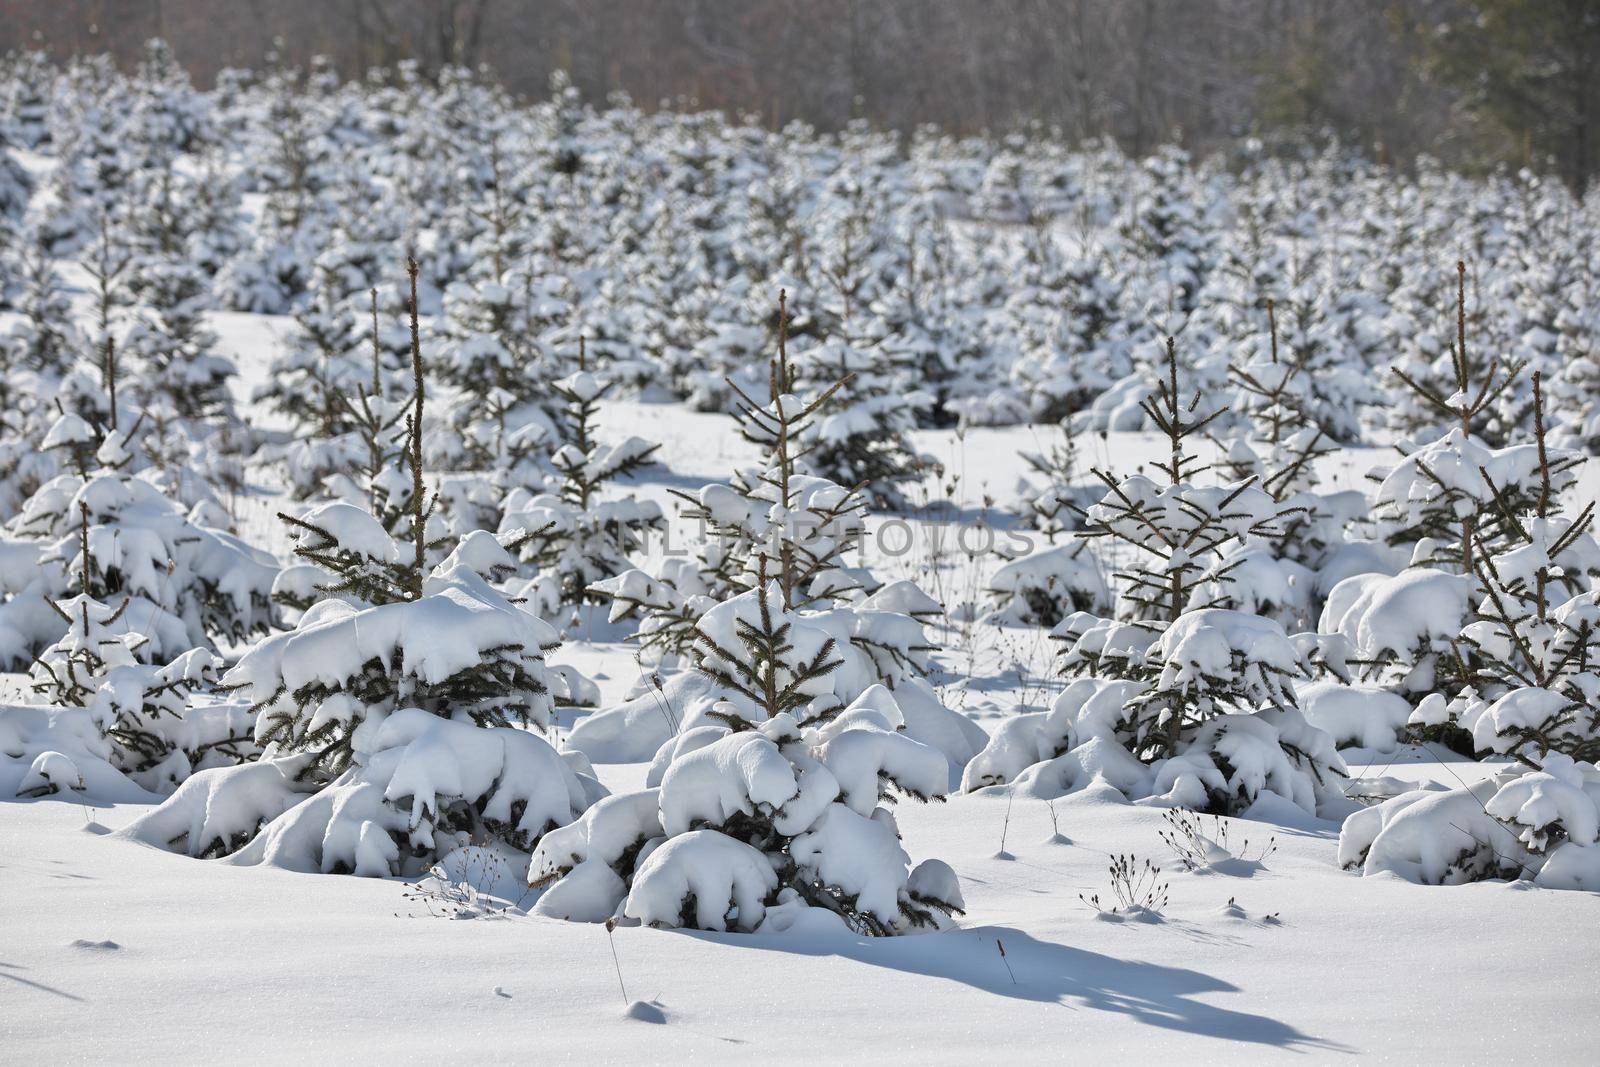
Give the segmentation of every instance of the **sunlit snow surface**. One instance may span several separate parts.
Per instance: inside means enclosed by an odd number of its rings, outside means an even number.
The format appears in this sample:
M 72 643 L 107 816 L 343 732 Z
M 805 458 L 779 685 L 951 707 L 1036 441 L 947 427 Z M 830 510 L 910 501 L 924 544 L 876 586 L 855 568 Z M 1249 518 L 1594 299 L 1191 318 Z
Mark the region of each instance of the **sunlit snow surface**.
M 1592 1006 L 1600 947 L 1600 897 L 1497 882 L 1442 889 L 1339 870 L 1336 827 L 1289 809 L 1230 826 L 1234 841 L 1277 842 L 1264 866 L 1225 862 L 1187 873 L 1160 841 L 1162 814 L 1097 787 L 1052 802 L 986 793 L 897 808 L 901 829 L 918 854 L 941 857 L 959 873 L 968 911 L 956 932 L 872 941 L 806 922 L 781 935 L 718 935 L 564 922 L 523 913 L 522 872 L 490 863 L 450 873 L 474 885 L 465 908 L 392 880 L 309 875 L 191 860 L 116 834 L 152 807 L 130 786 L 113 807 L 58 799 L 0 803 L 0 1063 L 387 1060 L 463 1061 L 1031 1062 L 1186 1058 L 1204 1063 L 1356 1056 L 1411 1062 L 1593 1062 L 1600 1021 Z M 874 515 L 867 556 L 884 579 L 912 578 L 949 607 L 982 600 L 1001 557 L 986 546 L 1017 533 L 984 498 L 1010 505 L 1026 466 L 1017 454 L 1046 444 L 1042 429 L 918 433 L 946 471 L 920 494 L 930 507 L 912 516 Z M 941 633 L 942 699 L 992 732 L 1020 712 L 1044 710 L 1059 688 L 1045 631 L 958 624 Z M 604 425 L 662 442 L 661 467 L 629 489 L 675 513 L 669 490 L 717 480 L 752 453 L 722 416 L 620 401 L 603 406 Z M 588 614 L 559 622 L 567 642 L 552 660 L 576 666 L 600 685 L 603 707 L 621 699 L 641 676 L 632 648 Z M 1170 900 L 1157 920 L 1108 922 L 1078 897 L 1106 893 L 1108 857 L 1125 852 L 1162 864 Z M 1355 778 L 1470 786 L 1494 770 L 1430 748 L 1346 755 Z M 209 316 L 249 396 L 291 320 L 227 312 Z M 266 470 L 254 472 L 256 494 L 239 500 L 243 540 L 286 556 L 278 491 Z M 1080 440 L 1086 462 L 1112 462 L 1125 474 L 1160 451 L 1149 436 L 1117 433 Z M 1319 461 L 1322 489 L 1359 488 L 1366 468 L 1393 457 L 1377 450 L 1347 450 Z M 644 787 L 648 761 L 596 765 L 612 793 Z M 691 547 L 695 530 L 677 521 L 650 546 L 654 557 Z M 0 678 L 0 702 L 26 698 L 17 676 Z M 1585 499 L 1600 488 L 1592 463 L 1578 485 Z
M 249 1061 L 339 1057 L 517 1060 L 970 1062 L 1185 1056 L 1208 1062 L 1351 1054 L 1431 1063 L 1503 1058 L 1587 1062 L 1600 1028 L 1589 1005 L 1600 944 L 1600 898 L 1499 882 L 1441 889 L 1339 870 L 1336 827 L 1284 812 L 1287 823 L 1233 822 L 1234 839 L 1278 845 L 1264 866 L 1185 873 L 1159 840 L 1162 814 L 1093 788 L 1057 801 L 968 794 L 938 805 L 899 804 L 895 815 L 916 854 L 943 858 L 959 873 L 969 912 L 955 933 L 873 941 L 803 925 L 783 935 L 725 935 L 617 928 L 614 958 L 605 927 L 499 911 L 519 890 L 517 871 L 463 871 L 487 896 L 456 920 L 397 881 L 312 875 L 191 860 L 115 836 L 148 806 L 91 807 L 56 799 L 0 805 L 0 1060 Z M 1020 703 L 1039 710 L 1059 688 L 1042 630 L 972 627 L 941 634 L 951 678 L 940 695 L 992 732 Z M 634 488 L 672 513 L 668 488 L 720 479 L 747 450 L 724 417 L 619 401 L 604 406 L 604 423 L 662 442 L 663 467 Z M 1043 432 L 1023 428 L 919 435 L 958 483 L 957 500 L 939 513 L 970 523 L 982 517 L 985 494 L 1006 502 Z M 999 557 L 940 559 L 933 533 L 958 530 L 911 515 L 912 550 L 885 535 L 877 564 L 885 577 L 914 577 L 949 604 L 982 592 Z M 1108 855 L 1127 852 L 1161 863 L 1171 898 L 1159 921 L 1103 922 L 1078 896 L 1107 892 Z M 621 698 L 640 676 L 630 645 L 611 642 L 598 616 L 569 627 L 555 662 L 573 663 L 599 682 L 605 704 Z M 1459 785 L 1481 779 L 1487 768 L 1425 750 L 1351 760 L 1354 775 Z M 286 322 L 226 313 L 213 318 L 248 387 Z M 274 497 L 246 498 L 245 540 L 284 552 Z M 1129 466 L 1157 453 L 1151 438 L 1117 434 L 1085 442 L 1091 457 Z M 1377 451 L 1329 456 L 1322 472 L 1327 488 L 1357 487 Z M 613 793 L 644 786 L 646 762 L 596 766 Z M 678 523 L 656 553 L 684 547 L 695 531 Z M 1509 964 L 1517 984 L 1514 1012 L 1503 977 Z

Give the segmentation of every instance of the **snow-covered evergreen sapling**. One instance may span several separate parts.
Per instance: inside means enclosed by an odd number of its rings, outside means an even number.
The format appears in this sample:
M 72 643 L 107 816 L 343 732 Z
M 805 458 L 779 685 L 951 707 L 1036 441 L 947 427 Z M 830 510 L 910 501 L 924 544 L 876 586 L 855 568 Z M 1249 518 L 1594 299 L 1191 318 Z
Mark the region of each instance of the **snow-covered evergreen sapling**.
M 1456 338 L 1449 348 L 1454 390 L 1447 395 L 1442 388 L 1412 376 L 1397 367 L 1393 374 L 1440 417 L 1456 427 L 1447 438 L 1433 447 L 1453 451 L 1471 449 L 1475 425 L 1516 380 L 1522 368 L 1521 363 L 1510 363 L 1497 356 L 1486 359 L 1481 367 L 1470 359 L 1467 347 L 1466 262 L 1457 261 Z M 1428 479 L 1436 484 L 1442 496 L 1447 497 L 1443 507 L 1454 513 L 1459 523 L 1459 536 L 1454 538 L 1464 572 L 1471 570 L 1474 531 L 1482 509 L 1459 507 L 1461 487 L 1450 483 L 1445 477 L 1449 472 L 1437 473 L 1420 459 L 1416 465 Z M 1469 480 L 1474 466 L 1480 466 L 1464 456 Z M 1475 381 L 1476 372 L 1482 372 L 1481 383 Z
M 354 317 L 323 272 L 309 300 L 293 312 L 297 333 L 289 349 L 273 360 L 267 380 L 253 392 L 253 402 L 266 402 L 301 432 L 328 441 L 350 430 L 346 409 L 350 393 L 364 377 L 361 352 L 352 349 Z
M 438 597 L 427 596 L 427 496 L 422 479 L 422 431 L 426 390 L 419 335 L 413 333 L 414 398 L 406 420 L 405 466 L 411 481 L 410 544 L 397 544 L 373 515 L 348 504 L 326 504 L 294 523 L 305 535 L 295 552 L 331 574 L 317 592 L 328 599 L 302 617 L 297 630 L 272 640 L 323 646 L 318 630 L 346 628 L 376 641 L 370 654 L 341 650 L 350 668 L 334 681 L 317 676 L 292 689 L 254 688 L 259 694 L 258 740 L 288 752 L 315 751 L 315 762 L 335 772 L 349 765 L 354 734 L 361 722 L 394 707 L 415 707 L 484 726 L 520 725 L 546 729 L 553 700 L 543 656 L 558 643 L 553 630 L 510 604 L 469 572 L 444 582 Z M 427 661 L 426 628 L 450 621 L 462 626 L 461 639 L 478 643 L 457 669 L 443 673 Z M 416 262 L 409 261 L 411 293 L 416 294 Z M 498 624 L 504 641 L 491 640 Z
M 795 440 L 797 452 L 803 447 L 805 469 L 859 490 L 877 507 L 901 509 L 908 505 L 904 486 L 917 480 L 933 464 L 931 458 L 915 451 L 909 435 L 917 427 L 917 412 L 932 402 L 926 393 L 905 388 L 907 375 L 895 373 L 900 354 L 880 346 L 867 347 L 843 338 L 830 338 L 797 354 L 792 364 L 797 384 L 786 392 L 828 392 L 833 398 L 828 411 L 819 414 Z
M 1226 411 L 1221 407 L 1195 414 L 1201 398 L 1197 392 L 1188 404 L 1181 399 L 1175 343 L 1167 338 L 1165 374 L 1141 404 L 1148 418 L 1167 439 L 1166 454 L 1154 465 L 1164 484 L 1140 474 L 1121 479 L 1099 468 L 1092 471 L 1109 492 L 1086 512 L 1082 536 L 1115 540 L 1134 550 L 1133 560 L 1119 573 L 1119 614 L 1156 632 L 1188 610 L 1231 605 L 1230 575 L 1240 564 L 1231 551 L 1246 541 L 1271 536 L 1289 511 L 1256 485 L 1254 477 L 1215 487 L 1195 485 L 1194 479 L 1208 467 L 1192 449 L 1192 441 Z
M 479 469 L 504 469 L 530 484 L 538 484 L 536 465 L 556 444 L 559 401 L 548 393 L 550 384 L 562 377 L 561 365 L 547 337 L 568 309 L 564 300 L 551 299 L 529 265 L 519 286 L 496 278 L 472 284 L 457 281 L 445 292 L 438 364 L 441 377 L 461 394 L 447 415 L 459 439 L 450 446 L 461 453 L 461 465 Z
M 132 598 L 126 597 L 112 607 L 96 600 L 88 593 L 94 583 L 93 560 L 90 550 L 90 516 L 86 503 L 79 502 L 78 593 L 60 602 L 46 601 L 68 626 L 65 634 L 37 657 L 30 672 L 33 690 L 52 704 L 68 707 L 85 707 L 110 670 L 136 662 L 136 653 L 148 640 L 123 621 Z
M 1310 812 L 1341 798 L 1336 781 L 1346 772 L 1329 736 L 1308 724 L 1295 705 L 1294 682 L 1310 673 L 1304 654 L 1273 619 L 1231 606 L 1243 598 L 1234 587 L 1244 552 L 1276 532 L 1285 509 L 1248 479 L 1205 487 L 1192 481 L 1206 467 L 1192 450 L 1192 439 L 1219 416 L 1180 398 L 1176 349 L 1168 340 L 1166 373 L 1143 403 L 1146 415 L 1167 437 L 1168 451 L 1156 465 L 1165 485 L 1139 474 L 1119 481 L 1106 471 L 1095 471 L 1109 492 L 1086 512 L 1085 533 L 1118 542 L 1134 551 L 1119 573 L 1119 619 L 1100 619 L 1081 612 L 1066 617 L 1051 634 L 1065 644 L 1064 670 L 1080 677 L 1059 697 L 1048 714 L 997 735 L 964 775 L 969 789 L 1025 777 L 1038 795 L 1049 796 L 1084 787 L 1097 767 L 1130 796 L 1150 794 L 1193 808 L 1236 814 L 1271 792 Z
M 565 918 L 598 921 L 615 914 L 646 924 L 716 930 L 784 930 L 818 908 L 858 934 L 883 935 L 939 928 L 963 906 L 956 876 L 942 861 L 927 861 L 912 870 L 887 803 L 897 794 L 923 800 L 941 797 L 948 786 L 948 764 L 943 753 L 902 733 L 884 709 L 894 705 L 886 690 L 875 688 L 850 707 L 816 718 L 811 706 L 832 688 L 829 676 L 841 666 L 832 635 L 782 603 L 783 590 L 775 579 L 718 606 L 700 619 L 699 669 L 722 681 L 740 702 L 720 705 L 713 722 L 685 731 L 674 742 L 658 787 L 613 798 L 574 825 L 547 836 L 533 857 L 529 880 L 547 889 L 536 910 Z
M 240 641 L 266 629 L 270 620 L 269 590 L 278 568 L 274 560 L 225 531 L 205 525 L 201 512 L 191 513 L 149 478 L 129 473 L 134 445 L 129 438 L 141 425 L 136 419 L 131 427 L 104 435 L 88 477 L 64 473 L 43 484 L 27 501 L 11 525 L 12 534 L 28 541 L 29 558 L 43 573 L 50 596 L 70 587 L 107 606 L 129 599 L 137 628 L 149 641 L 142 659 L 167 659 L 196 647 L 213 647 L 216 640 Z M 82 421 L 68 414 L 53 429 L 63 441 L 82 436 Z M 73 564 L 82 557 L 85 509 L 88 514 L 88 569 Z M 64 433 L 67 426 L 77 426 L 78 432 Z
M 305 525 L 319 540 L 320 565 L 333 567 L 337 586 L 378 592 L 388 601 L 375 604 L 336 598 L 319 600 L 301 614 L 295 629 L 255 644 L 223 680 L 250 700 L 256 718 L 255 739 L 263 748 L 263 764 L 198 774 L 131 831 L 146 840 L 199 855 L 238 852 L 238 862 L 271 862 L 299 869 L 381 876 L 422 873 L 455 848 L 489 839 L 527 850 L 548 830 L 569 822 L 605 793 L 580 759 L 566 759 L 537 734 L 550 726 L 553 701 L 567 684 L 544 660 L 560 641 L 553 629 L 497 592 L 478 573 L 456 561 L 431 574 L 426 569 L 428 507 L 423 476 L 424 377 L 415 301 L 418 267 L 408 261 L 412 301 L 414 399 L 407 417 L 406 461 L 412 482 L 409 546 L 398 546 L 373 516 L 345 503 L 324 506 Z
M 1382 471 L 1373 511 L 1378 533 L 1396 548 L 1410 552 L 1410 565 L 1396 575 L 1359 573 L 1339 583 L 1330 593 L 1319 629 L 1339 638 L 1339 668 L 1412 694 L 1450 698 L 1479 685 L 1476 648 L 1460 638 L 1481 595 L 1485 558 L 1505 558 L 1508 573 L 1532 584 L 1535 572 L 1527 563 L 1554 547 L 1560 557 L 1546 575 L 1567 597 L 1585 588 L 1600 569 L 1588 535 L 1551 512 L 1551 503 L 1576 482 L 1579 455 L 1549 447 L 1543 427 L 1542 383 L 1536 398 L 1537 439 L 1494 448 L 1464 431 L 1480 406 L 1468 393 L 1491 394 L 1492 378 L 1456 394 L 1458 423 L 1441 438 L 1410 450 L 1396 467 Z M 1430 728 L 1443 725 L 1446 719 L 1430 711 Z
M 727 383 L 734 395 L 734 415 L 742 435 L 764 453 L 759 463 L 736 471 L 729 485 L 707 485 L 696 494 L 675 493 L 685 503 L 684 516 L 699 523 L 705 537 L 695 564 L 653 577 L 635 569 L 594 586 L 612 598 L 612 620 L 640 617 L 640 637 L 647 648 L 680 653 L 693 644 L 695 619 L 718 600 L 763 586 L 769 578 L 778 581 L 787 607 L 823 606 L 843 602 L 862 585 L 844 559 L 860 541 L 867 504 L 860 492 L 803 472 L 804 438 L 810 423 L 841 386 L 836 382 L 806 400 L 795 394 L 796 376 L 788 361 L 786 340 L 787 296 L 780 292 L 778 352 L 768 363 L 768 400 L 760 402 L 730 378 Z
M 694 708 L 660 747 L 645 792 L 614 797 L 581 821 L 544 839 L 530 866 L 530 881 L 547 888 L 537 907 L 544 914 L 595 921 L 617 915 L 646 924 L 720 930 L 784 930 L 815 910 L 832 915 L 854 932 L 879 935 L 938 928 L 963 906 L 957 878 L 947 865 L 931 860 L 912 869 L 886 802 L 896 793 L 922 800 L 943 796 L 950 783 L 947 752 L 910 736 L 907 708 L 929 690 L 916 688 L 925 655 L 920 623 L 892 612 L 835 605 L 842 588 L 830 584 L 841 542 L 855 534 L 795 528 L 793 519 L 807 517 L 805 494 L 825 485 L 831 492 L 815 496 L 840 519 L 859 521 L 853 493 L 798 472 L 799 427 L 832 393 L 805 402 L 791 392 L 794 380 L 782 342 L 769 367 L 769 403 L 760 403 L 732 381 L 744 431 L 767 452 L 765 469 L 735 487 L 704 491 L 697 501 L 708 518 L 739 539 L 755 572 L 724 571 L 731 596 L 698 611 L 684 603 L 694 674 L 709 681 L 720 700 Z M 906 687 L 900 698 L 876 681 L 882 676 Z M 616 595 L 629 593 L 626 574 L 612 584 Z
M 367 509 L 346 503 L 317 506 L 301 517 L 278 513 L 296 539 L 295 554 L 316 570 L 298 574 L 275 590 L 276 597 L 287 606 L 301 611 L 323 597 L 338 597 L 367 607 L 419 599 L 429 551 L 443 547 L 440 539 L 430 539 L 429 527 L 438 496 L 429 501 L 425 487 L 423 437 L 426 385 L 416 301 L 417 268 L 414 260 L 408 260 L 408 275 L 411 287 L 412 395 L 407 405 L 391 415 L 381 397 L 360 396 L 361 415 L 370 421 L 371 435 L 363 434 L 372 466 L 382 465 L 370 483 Z M 385 425 L 402 424 L 397 457 L 401 462 L 398 469 L 389 464 L 380 419 Z M 393 538 L 390 532 L 399 527 L 409 535 L 404 547 Z M 373 373 L 376 380 L 379 353 L 373 340 Z M 376 325 L 376 292 L 372 292 L 372 314 Z
M 179 255 L 169 259 L 157 259 L 138 265 L 144 310 L 125 343 L 125 351 L 138 362 L 140 373 L 137 379 L 140 397 L 147 408 L 159 404 L 169 406 L 176 415 L 187 420 L 237 421 L 227 383 L 237 372 L 231 360 L 216 351 L 218 339 L 202 317 L 210 298 L 208 283 L 196 268 Z
M 1595 509 L 1592 501 L 1571 517 L 1557 512 L 1560 464 L 1547 447 L 1541 374 L 1532 377 L 1535 412 L 1535 441 L 1539 465 L 1537 502 L 1531 512 L 1506 514 L 1514 543 L 1497 551 L 1480 531 L 1472 558 L 1478 603 L 1460 635 L 1457 657 L 1471 682 L 1449 705 L 1437 694 L 1420 704 L 1412 718 L 1424 737 L 1464 730 L 1469 749 L 1511 754 L 1536 768 L 1553 752 L 1587 763 L 1600 759 L 1600 614 L 1593 583 L 1600 566 L 1600 548 L 1591 535 Z
M 85 347 L 81 335 L 75 326 L 70 302 L 51 253 L 42 243 L 42 235 L 36 233 L 22 258 L 23 291 L 15 303 L 22 316 L 0 342 L 5 348 L 6 365 L 14 371 L 32 372 L 47 381 L 58 379 L 67 373 Z
M 563 403 L 557 419 L 564 442 L 550 458 L 560 478 L 558 493 L 531 493 L 524 489 L 514 490 L 506 499 L 500 524 L 500 538 L 537 568 L 536 583 L 541 605 L 549 609 L 603 599 L 592 587 L 629 569 L 629 557 L 640 549 L 646 532 L 663 522 L 659 506 L 630 496 L 601 500 L 605 484 L 646 467 L 659 446 L 632 435 L 612 443 L 603 443 L 595 433 L 599 405 L 615 385 L 588 371 L 585 341 L 580 337 L 579 370 L 550 386 Z

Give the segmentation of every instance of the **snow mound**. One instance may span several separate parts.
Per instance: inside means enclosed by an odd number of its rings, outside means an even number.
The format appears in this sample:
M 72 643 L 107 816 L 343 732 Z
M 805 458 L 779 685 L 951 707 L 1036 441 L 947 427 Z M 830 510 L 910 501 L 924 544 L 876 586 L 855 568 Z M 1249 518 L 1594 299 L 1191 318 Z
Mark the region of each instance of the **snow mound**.
M 156 797 L 127 778 L 113 762 L 114 752 L 91 711 L 81 708 L 52 708 L 33 706 L 0 706 L 0 798 L 62 794 L 99 803 L 151 803 Z
M 766 915 L 765 899 L 778 889 L 778 879 L 763 852 L 715 830 L 695 830 L 669 839 L 642 862 L 624 905 L 624 914 L 647 925 L 667 927 L 692 926 L 698 929 L 717 931 L 758 929 Z
M 579 774 L 542 737 L 511 728 L 484 728 L 448 720 L 420 709 L 406 708 L 386 716 L 359 755 L 361 761 L 329 785 L 272 820 L 230 861 L 246 865 L 261 863 L 299 871 L 380 876 L 421 874 L 437 858 L 484 836 L 527 852 L 546 831 L 569 823 L 605 793 L 599 783 Z
M 1340 835 L 1339 860 L 1344 867 L 1358 867 L 1367 875 L 1387 873 L 1418 883 L 1435 885 L 1492 879 L 1527 879 L 1547 889 L 1600 889 L 1600 765 L 1578 762 L 1558 753 L 1546 753 L 1542 768 L 1517 766 L 1468 788 L 1405 793 L 1347 818 Z

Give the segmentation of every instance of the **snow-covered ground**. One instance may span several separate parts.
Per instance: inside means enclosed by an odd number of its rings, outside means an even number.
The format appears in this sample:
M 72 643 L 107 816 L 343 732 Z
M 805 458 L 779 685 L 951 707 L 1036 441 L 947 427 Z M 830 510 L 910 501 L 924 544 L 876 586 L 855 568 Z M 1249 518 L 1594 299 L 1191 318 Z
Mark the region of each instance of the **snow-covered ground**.
M 1588 1010 L 1600 940 L 1596 896 L 1494 883 L 1440 889 L 1339 871 L 1334 828 L 1235 823 L 1254 853 L 1273 835 L 1277 847 L 1263 866 L 1184 874 L 1158 839 L 1162 813 L 1088 792 L 1047 803 L 971 795 L 898 813 L 909 845 L 947 860 L 961 874 L 969 909 L 959 931 L 897 939 L 709 934 L 618 928 L 615 964 L 604 927 L 525 916 L 440 919 L 396 881 L 311 875 L 190 860 L 115 837 L 139 806 L 92 809 L 52 799 L 0 808 L 0 897 L 9 902 L 0 959 L 0 1059 L 104 1062 L 285 1061 L 353 1056 L 392 1059 L 812 1062 L 872 1058 L 894 1062 L 1191 1058 L 1205 1063 L 1344 1054 L 1409 1062 L 1590 1062 L 1600 1026 Z M 1162 862 L 1171 897 L 1159 921 L 1105 922 L 1078 895 L 1107 892 L 1107 856 L 1127 851 Z M 628 1002 L 654 1002 L 666 1021 L 652 1024 L 625 1015 Z M 638 782 L 640 766 L 602 767 L 608 787 Z
M 115 189 L 123 137 L 165 144 L 199 100 L 152 44 L 132 114 L 46 107 L 21 65 L 0 72 L 0 127 L 57 128 L 57 140 L 1 149 L 0 206 L 29 236 L 0 336 L 25 385 L 0 438 L 0 650 L 0 741 L 0 1063 L 388 1060 L 758 1062 L 1379 1058 L 1415 1062 L 1594 1062 L 1600 891 L 1600 716 L 1600 543 L 1581 527 L 1600 486 L 1587 291 L 1592 207 L 1525 176 L 1487 180 L 1262 159 L 1251 182 L 1170 148 L 1137 162 L 1111 148 L 1016 155 L 980 141 L 912 150 L 858 130 L 841 141 L 584 105 L 567 90 L 524 114 L 481 86 L 407 89 L 451 121 L 419 143 L 399 137 L 417 109 L 384 86 L 302 89 L 284 71 L 218 95 L 218 156 L 148 153 L 136 195 Z M 138 239 L 219 212 L 152 262 L 124 305 L 94 283 L 89 207 L 113 193 L 156 207 Z M 1444 356 L 1468 278 L 1431 259 L 1468 230 L 1490 260 L 1473 268 L 1472 348 L 1529 361 L 1469 368 Z M 727 388 L 817 395 L 854 381 L 796 442 L 832 458 L 791 470 L 785 397 L 729 417 Z M 365 417 L 399 427 L 426 361 L 428 415 L 411 462 L 351 406 L 335 432 L 336 395 L 358 388 Z M 878 502 L 848 552 L 803 521 L 852 502 L 857 477 Z M 514 156 L 528 263 L 504 267 L 501 148 Z M 854 164 L 912 195 L 856 216 Z M 447 490 L 427 537 L 397 501 L 433 478 Z M 176 399 L 240 416 L 165 440 Z M 303 95 L 320 115 L 310 179 L 290 124 Z M 1301 227 L 1328 247 L 1327 279 L 1301 282 Z M 739 559 L 708 553 L 686 496 L 727 533 Z M 136 430 L 115 421 L 115 366 L 135 376 Z M 693 630 L 694 649 L 647 660 L 639 637 Z M 113 91 L 110 70 L 57 86 L 70 104 Z M 623 386 L 590 424 L 570 412 L 599 390 L 591 371 Z M 1038 464 L 1070 410 L 1075 462 Z M 642 625 L 584 600 L 598 589 L 617 606 L 654 594 Z M 1023 226 L 1025 191 L 1053 204 L 1050 227 Z M 411 254 L 415 335 L 393 283 Z M 1293 224 L 1263 242 L 1259 225 L 1291 197 Z M 1191 420 L 1184 442 L 1140 430 L 1164 422 Z M 807 203 L 786 219 L 787 166 Z
M 1107 788 L 1053 801 L 966 794 L 938 804 L 901 803 L 897 815 L 909 849 L 948 861 L 961 876 L 968 911 L 958 930 L 911 938 L 871 939 L 835 934 L 741 935 L 599 927 L 509 912 L 457 920 L 402 881 L 301 874 L 176 856 L 117 836 L 146 806 L 89 807 L 55 798 L 0 804 L 0 1061 L 278 1061 L 355 1056 L 398 1059 L 787 1062 L 876 1058 L 893 1062 L 1182 1057 L 1208 1062 L 1339 1055 L 1438 1063 L 1503 1059 L 1590 1062 L 1600 1023 L 1588 1009 L 1600 944 L 1600 896 L 1496 882 L 1441 889 L 1339 870 L 1336 827 L 1286 810 L 1283 824 L 1229 820 L 1236 847 L 1250 857 L 1275 844 L 1263 865 L 1239 860 L 1202 873 L 1186 872 L 1160 838 L 1162 811 L 1128 804 Z M 666 505 L 668 488 L 718 479 L 742 453 L 725 417 L 621 401 L 605 406 L 604 421 L 663 442 L 663 467 L 634 488 Z M 953 677 L 989 679 L 956 703 L 991 728 L 1021 702 L 1038 709 L 1057 688 L 1047 647 L 1028 649 L 1024 632 L 972 626 L 975 635 L 943 654 Z M 948 457 L 967 516 L 1012 490 L 1038 431 L 1019 429 L 921 435 L 923 449 Z M 1125 852 L 1160 864 L 1170 902 L 1151 920 L 1108 921 L 1079 897 L 1109 894 L 1108 859 Z M 586 640 L 581 624 L 555 659 L 580 666 L 612 702 L 639 679 L 631 645 Z M 1412 748 L 1351 772 L 1455 785 L 1482 775 L 1480 765 Z M 216 322 L 247 383 L 266 361 L 274 323 L 229 313 Z M 248 499 L 247 538 L 283 551 L 271 497 Z M 1328 459 L 1324 478 L 1343 488 L 1374 456 L 1347 453 Z M 1147 436 L 1119 434 L 1095 445 L 1123 461 L 1155 446 Z M 612 792 L 642 785 L 643 763 L 597 767 Z M 973 559 L 971 588 L 983 590 L 994 556 Z M 912 569 L 932 554 L 920 547 L 899 562 Z

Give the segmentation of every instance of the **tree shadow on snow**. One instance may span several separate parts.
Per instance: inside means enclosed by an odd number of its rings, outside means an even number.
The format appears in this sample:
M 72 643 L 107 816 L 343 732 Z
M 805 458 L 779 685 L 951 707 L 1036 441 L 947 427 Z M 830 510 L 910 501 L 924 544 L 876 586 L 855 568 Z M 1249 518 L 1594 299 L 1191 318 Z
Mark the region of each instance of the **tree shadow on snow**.
M 694 493 L 709 485 L 727 485 L 728 479 L 725 471 L 702 475 L 691 472 L 680 472 L 658 465 L 616 476 L 615 482 L 622 485 L 645 486 L 654 485 L 685 490 Z
M 812 956 L 836 956 L 864 964 L 958 982 L 999 996 L 1123 1014 L 1142 1024 L 1204 1036 L 1296 1050 L 1356 1051 L 1339 1043 L 1311 1036 L 1288 1024 L 1265 1016 L 1216 1006 L 1193 998 L 1202 994 L 1240 992 L 1237 986 L 1198 971 L 1112 957 L 1081 949 L 1038 940 L 1014 928 L 986 926 L 944 933 L 891 938 L 730 935 L 684 931 L 689 936 L 739 947 Z M 1004 959 L 996 946 L 996 940 L 1004 943 Z
M 900 508 L 877 507 L 871 512 L 876 518 L 914 519 L 931 526 L 941 525 L 951 527 L 943 532 L 950 547 L 957 548 L 957 533 L 964 527 L 986 526 L 993 531 L 1031 531 L 1018 516 L 998 507 L 966 504 L 946 499 L 941 499 Z M 1042 534 L 1034 534 L 1032 548 L 1049 547 Z M 977 534 L 966 534 L 976 545 L 979 541 Z
M 40 991 L 73 1001 L 83 1002 L 84 998 L 38 981 L 34 980 L 12 972 L 28 969 L 19 964 L 0 962 L 0 968 L 6 968 L 0 971 L 0 978 L 8 979 L 20 986 Z

